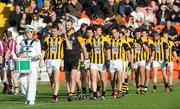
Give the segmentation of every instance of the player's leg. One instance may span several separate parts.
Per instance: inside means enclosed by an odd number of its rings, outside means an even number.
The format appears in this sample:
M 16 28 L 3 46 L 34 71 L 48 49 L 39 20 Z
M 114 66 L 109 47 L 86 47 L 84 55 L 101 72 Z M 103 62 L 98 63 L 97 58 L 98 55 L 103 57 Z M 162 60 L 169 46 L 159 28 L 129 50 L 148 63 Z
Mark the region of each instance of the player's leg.
M 89 88 L 90 100 L 93 96 L 92 85 L 92 77 L 91 73 L 89 69 L 87 69 L 88 79 L 88 86 Z
M 109 72 L 111 85 L 112 91 L 112 97 L 115 98 L 116 98 L 117 94 L 116 93 L 116 83 L 115 74 L 114 61 L 112 60 L 110 60 Z
M 151 92 L 156 93 L 157 91 L 157 81 L 158 69 L 160 66 L 160 62 L 156 61 L 153 61 L 153 91 Z
M 174 74 L 173 67 L 174 69 L 173 62 L 169 62 L 168 64 L 169 74 L 169 81 L 168 79 L 169 83 L 169 91 L 173 92 L 171 91 L 173 91 L 173 86 L 172 88 Z
M 149 63 L 147 63 L 145 69 L 145 80 L 144 87 L 144 91 L 147 92 L 148 88 L 149 81 L 150 77 L 150 68 L 151 64 Z
M 53 76 L 52 74 L 53 78 L 54 82 L 53 80 L 54 85 L 54 88 L 52 102 L 58 102 L 59 100 L 58 94 L 59 92 L 59 81 L 60 73 L 59 68 L 60 70 L 61 60 L 59 59 L 55 60 L 52 61 L 53 70 L 52 68 Z
M 140 94 L 139 79 L 139 75 L 140 75 L 138 67 L 139 66 L 139 62 L 135 62 L 133 66 L 134 67 L 133 70 L 134 68 L 135 77 L 136 91 L 137 94 Z
M 163 81 L 164 79 L 165 92 L 169 92 L 168 83 L 168 78 L 166 70 L 166 66 L 162 66 L 162 71 Z
M 81 76 L 81 72 L 79 71 L 77 72 L 76 83 L 77 91 L 77 95 L 80 101 L 81 98 L 82 100 L 82 87 Z
M 87 97 L 86 92 L 86 78 L 87 70 L 84 69 L 84 66 L 80 68 L 81 73 L 82 77 L 81 81 L 82 85 L 83 100 L 84 99 L 88 98 Z
M 73 101 L 76 94 L 75 95 L 76 86 L 76 82 L 77 74 L 79 70 L 80 64 L 79 59 L 75 59 L 77 60 L 70 60 L 71 68 L 70 66 L 71 72 L 71 81 L 70 94 L 68 96 L 68 101 Z
M 105 95 L 107 83 L 106 78 L 106 68 L 104 64 L 99 64 L 98 69 L 100 71 L 99 75 L 100 73 L 100 78 L 102 85 L 102 92 L 101 99 L 104 100 L 105 99 Z
M 98 75 L 98 70 L 97 72 L 98 67 L 97 64 L 91 64 L 90 69 L 91 69 L 92 83 L 93 99 L 96 100 L 97 98 L 97 89 Z
M 52 91 L 53 93 L 54 91 L 54 74 L 52 70 L 53 70 L 51 63 L 52 63 L 52 60 L 47 60 L 46 63 L 46 67 L 49 78 Z
M 140 62 L 140 91 L 143 95 L 144 92 L 144 88 L 145 78 L 145 62 L 146 64 L 145 60 L 144 60 Z

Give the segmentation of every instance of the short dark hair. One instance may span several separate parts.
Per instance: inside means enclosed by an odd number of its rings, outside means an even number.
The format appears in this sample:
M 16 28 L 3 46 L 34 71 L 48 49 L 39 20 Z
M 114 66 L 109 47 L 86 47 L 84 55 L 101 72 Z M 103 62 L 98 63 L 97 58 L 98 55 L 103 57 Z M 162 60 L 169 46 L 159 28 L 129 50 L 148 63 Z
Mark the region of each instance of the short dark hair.
M 59 26 L 56 24 L 54 25 L 52 25 L 51 29 L 55 29 L 59 30 Z
M 86 29 L 86 31 L 90 30 L 94 31 L 93 30 L 92 26 L 88 26 Z

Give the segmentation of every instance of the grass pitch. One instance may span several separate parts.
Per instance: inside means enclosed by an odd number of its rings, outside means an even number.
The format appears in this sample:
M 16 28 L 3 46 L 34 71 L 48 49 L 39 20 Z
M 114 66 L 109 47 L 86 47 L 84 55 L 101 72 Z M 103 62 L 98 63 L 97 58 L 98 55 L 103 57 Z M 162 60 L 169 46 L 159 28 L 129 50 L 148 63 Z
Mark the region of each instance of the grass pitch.
M 132 85 L 130 85 L 130 94 L 119 99 L 113 99 L 112 100 L 110 87 L 107 88 L 106 99 L 107 100 L 95 100 L 97 101 L 89 100 L 83 100 L 71 102 L 67 102 L 66 99 L 66 90 L 64 86 L 61 86 L 60 91 L 60 103 L 50 103 L 51 97 L 51 90 L 49 85 L 42 85 L 38 86 L 38 90 L 36 100 L 36 104 L 33 106 L 28 106 L 24 104 L 24 97 L 22 94 L 16 95 L 5 95 L 0 93 L 0 109 L 51 109 L 180 109 L 180 82 L 175 82 L 174 85 L 174 92 L 164 93 L 164 88 L 162 84 L 158 84 L 157 89 L 158 87 L 158 92 L 156 93 L 151 93 L 152 88 L 151 87 L 153 86 L 148 86 L 150 87 L 148 93 L 139 95 L 135 94 L 135 87 Z M 0 87 L 0 90 L 2 90 L 2 87 Z

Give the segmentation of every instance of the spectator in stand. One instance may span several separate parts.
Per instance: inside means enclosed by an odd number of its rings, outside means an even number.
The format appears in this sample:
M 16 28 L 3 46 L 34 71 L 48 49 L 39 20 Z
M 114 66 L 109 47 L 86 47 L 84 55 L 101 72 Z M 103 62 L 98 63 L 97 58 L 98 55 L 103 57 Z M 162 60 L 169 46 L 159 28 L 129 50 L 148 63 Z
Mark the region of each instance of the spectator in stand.
M 101 2 L 100 4 L 99 0 L 95 1 L 97 0 L 91 0 L 91 2 L 88 2 L 89 7 L 87 9 L 87 14 L 93 16 L 99 17 L 100 18 L 104 18 L 104 13 L 103 12 Z
M 29 6 L 25 8 L 25 13 L 27 13 L 27 24 L 31 24 L 32 19 L 32 15 L 31 14 L 38 10 L 37 5 L 35 0 L 33 0 L 31 1 Z
M 41 29 L 45 27 L 46 25 L 47 24 L 43 23 L 43 19 L 41 18 L 40 17 L 37 11 L 32 14 L 32 18 L 33 18 L 31 22 L 31 26 L 34 27 L 34 31 L 35 29 L 34 34 L 36 34 L 40 33 Z
M 47 27 L 42 28 L 41 32 L 40 33 L 40 40 L 41 44 L 44 42 L 45 38 L 51 34 L 51 32 L 52 20 L 50 18 L 45 20 L 46 26 Z
M 170 14 L 170 18 L 172 22 L 173 25 L 177 25 L 180 24 L 180 7 L 179 7 L 175 4 L 174 3 L 172 10 L 172 12 Z
M 104 4 L 103 8 L 104 6 L 104 14 L 106 18 L 109 17 L 109 18 L 117 15 L 118 13 L 118 4 L 116 4 L 115 0 L 106 0 L 108 1 Z
M 78 18 L 82 17 L 81 16 L 82 10 L 82 5 L 77 1 L 79 0 L 70 0 L 69 5 L 68 3 L 64 10 L 64 13 L 68 13 Z
M 144 23 L 144 18 L 145 18 L 144 14 L 140 11 L 141 7 L 142 6 L 137 6 L 135 10 L 135 12 L 134 10 L 131 14 L 131 16 L 133 16 L 135 21 L 140 23 Z
M 132 27 L 134 31 L 137 27 L 138 29 L 138 25 L 133 16 L 130 16 L 128 22 L 126 26 L 128 27 Z
M 119 7 L 119 11 L 118 9 L 120 15 L 124 17 L 125 17 L 129 16 L 132 11 L 134 11 L 135 7 L 135 4 L 132 4 L 134 3 L 129 0 L 125 0 L 121 3 L 120 3 Z
M 57 14 L 55 10 L 52 11 L 50 16 L 52 21 L 52 25 L 56 25 L 57 19 Z
M 169 39 L 175 41 L 176 40 L 178 35 L 177 34 L 177 30 L 176 29 L 172 24 L 170 20 L 168 20 L 167 19 L 166 24 L 162 31 L 168 31 L 168 34 L 172 37 L 168 37 L 171 38 Z
M 156 16 L 153 12 L 152 8 L 151 7 L 147 7 L 146 10 L 147 14 L 146 12 L 145 19 L 145 23 L 150 23 L 157 24 L 157 21 Z
M 27 23 L 26 24 L 27 20 L 27 14 L 25 13 L 23 13 L 21 17 L 21 20 L 20 21 L 18 30 L 20 34 L 23 34 L 25 27 L 25 26 Z
M 44 5 L 44 6 L 40 11 L 40 16 L 45 19 L 47 19 L 51 13 L 52 12 L 52 8 L 53 8 L 51 4 L 51 1 L 49 0 L 45 0 Z
M 180 0 L 175 0 L 174 3 L 175 4 L 180 8 Z
M 18 29 L 20 21 L 20 20 L 22 13 L 21 15 L 21 10 L 19 5 L 15 5 L 15 7 L 14 12 L 11 13 L 9 17 L 9 22 L 10 26 L 17 27 Z
M 139 6 L 143 6 L 143 7 L 148 5 L 148 3 L 152 0 L 136 0 L 137 5 Z
M 150 7 L 152 7 L 153 12 L 156 13 L 159 9 L 159 8 L 157 4 L 154 0 L 152 0 L 150 3 Z
M 159 11 L 156 15 L 157 15 L 157 20 L 158 24 L 163 25 L 165 25 L 165 22 L 168 18 L 169 20 L 170 15 L 169 17 L 169 10 L 168 10 L 166 5 L 162 5 Z

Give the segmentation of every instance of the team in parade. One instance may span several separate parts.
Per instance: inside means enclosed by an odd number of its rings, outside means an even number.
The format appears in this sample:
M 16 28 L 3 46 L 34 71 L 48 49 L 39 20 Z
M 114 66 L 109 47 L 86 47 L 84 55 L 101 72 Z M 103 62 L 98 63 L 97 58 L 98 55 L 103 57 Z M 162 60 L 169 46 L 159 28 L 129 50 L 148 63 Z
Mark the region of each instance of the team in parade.
M 159 91 L 157 86 L 159 70 L 160 69 L 163 77 L 164 89 L 165 92 L 173 92 L 173 75 L 174 63 L 179 64 L 177 53 L 177 48 L 175 44 L 175 37 L 167 30 L 162 31 L 154 28 L 149 29 L 146 25 L 142 25 L 135 29 L 133 27 L 125 25 L 121 25 L 114 21 L 106 24 L 108 25 L 92 24 L 86 21 L 81 22 L 80 29 L 75 28 L 72 16 L 67 13 L 64 19 L 56 19 L 57 12 L 52 10 L 51 9 L 50 18 L 46 22 L 47 24 L 45 28 L 47 32 L 42 32 L 44 37 L 39 38 L 35 38 L 34 35 L 38 30 L 31 25 L 24 25 L 24 29 L 21 30 L 22 34 L 17 36 L 14 39 L 11 27 L 4 32 L 2 41 L 0 40 L 0 74 L 3 85 L 3 94 L 12 94 L 16 95 L 19 93 L 23 93 L 25 100 L 25 104 L 31 105 L 35 104 L 37 88 L 38 76 L 39 70 L 45 68 L 48 76 L 51 89 L 52 97 L 50 101 L 54 103 L 61 101 L 60 90 L 61 89 L 60 78 L 61 73 L 65 73 L 67 96 L 67 101 L 71 102 L 78 99 L 81 100 L 85 99 L 98 100 L 103 100 L 107 99 L 107 86 L 110 85 L 112 94 L 111 95 L 114 99 L 122 97 L 129 94 L 129 81 L 133 82 L 136 89 L 135 94 L 144 94 L 148 92 L 157 93 Z M 152 88 L 149 87 L 149 83 L 152 83 Z M 165 20 L 166 24 L 171 21 Z M 34 15 L 32 19 L 37 19 Z M 36 11 L 33 15 L 37 14 Z

